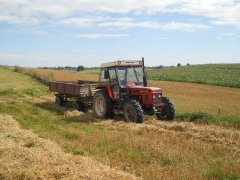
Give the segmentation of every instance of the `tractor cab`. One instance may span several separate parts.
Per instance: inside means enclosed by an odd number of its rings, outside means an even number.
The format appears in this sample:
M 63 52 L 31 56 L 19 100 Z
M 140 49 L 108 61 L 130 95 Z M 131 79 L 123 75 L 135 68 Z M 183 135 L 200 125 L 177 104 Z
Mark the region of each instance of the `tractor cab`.
M 114 61 L 116 62 L 105 63 L 101 65 L 100 76 L 99 83 L 102 84 L 108 84 L 112 86 L 114 85 L 118 85 L 122 87 L 130 86 L 134 86 L 134 85 L 138 86 L 142 86 L 144 85 L 143 80 L 144 75 L 145 75 L 142 63 L 142 61 Z
M 158 118 L 165 119 L 173 119 L 175 114 L 172 102 L 168 98 L 162 97 L 162 92 L 160 88 L 154 87 L 148 87 L 147 77 L 145 72 L 144 59 L 142 61 L 136 60 L 127 60 L 115 61 L 107 63 L 101 64 L 98 88 L 102 94 L 102 98 L 108 98 L 104 104 L 111 104 L 112 109 L 106 111 L 106 113 L 112 112 L 116 109 L 123 110 L 125 119 L 128 121 L 141 122 L 143 121 L 143 114 L 153 115 L 156 114 Z M 171 105 L 172 111 L 163 113 L 166 100 Z M 93 102 L 93 110 L 100 108 Z M 96 113 L 95 113 L 97 118 L 102 118 Z M 96 97 L 99 93 L 96 93 Z

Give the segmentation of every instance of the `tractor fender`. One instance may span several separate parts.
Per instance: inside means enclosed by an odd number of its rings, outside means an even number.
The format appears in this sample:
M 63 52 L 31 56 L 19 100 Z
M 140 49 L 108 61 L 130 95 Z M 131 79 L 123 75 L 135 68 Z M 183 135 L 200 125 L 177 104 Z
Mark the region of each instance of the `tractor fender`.
M 109 84 L 106 88 L 106 89 L 111 100 L 114 101 L 114 98 L 112 89 L 110 85 Z

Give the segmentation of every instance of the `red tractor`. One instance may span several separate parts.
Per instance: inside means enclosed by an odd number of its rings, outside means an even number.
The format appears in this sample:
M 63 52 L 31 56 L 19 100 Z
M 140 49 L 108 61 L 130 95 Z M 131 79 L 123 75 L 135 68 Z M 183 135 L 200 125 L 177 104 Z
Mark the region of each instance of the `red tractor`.
M 90 81 L 79 81 L 75 82 L 67 81 L 57 81 L 49 83 L 49 90 L 57 92 L 56 97 L 56 103 L 61 106 L 72 98 L 75 108 L 80 111 L 86 112 L 88 108 L 92 106 L 94 116 L 99 119 L 110 118 L 113 116 L 115 110 L 122 110 L 126 121 L 142 123 L 144 114 L 149 115 L 156 115 L 158 119 L 169 120 L 174 119 L 175 113 L 175 109 L 172 101 L 168 98 L 163 96 L 160 88 L 154 87 L 148 87 L 144 64 L 144 59 L 141 61 L 134 61 L 130 60 L 126 61 L 118 61 L 102 64 L 100 70 L 100 75 L 98 83 Z
M 118 61 L 107 63 L 102 64 L 100 69 L 100 73 L 99 82 L 97 87 L 98 91 L 94 94 L 93 101 L 93 110 L 95 117 L 99 119 L 108 118 L 112 117 L 115 109 L 122 110 L 126 121 L 142 123 L 144 114 L 149 115 L 156 115 L 158 119 L 166 120 L 170 120 L 174 119 L 175 115 L 175 110 L 174 106 L 172 102 L 169 98 L 163 96 L 160 88 L 154 87 L 148 87 L 147 78 L 145 70 L 144 62 L 144 58 L 142 58 L 142 61 Z

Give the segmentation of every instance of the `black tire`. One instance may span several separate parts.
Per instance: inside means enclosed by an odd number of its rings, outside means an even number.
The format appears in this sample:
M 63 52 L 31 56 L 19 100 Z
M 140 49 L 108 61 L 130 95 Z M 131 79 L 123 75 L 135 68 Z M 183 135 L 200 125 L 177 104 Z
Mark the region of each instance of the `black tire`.
M 77 101 L 75 102 L 74 103 L 74 107 L 76 110 L 84 112 L 84 113 L 87 112 L 88 109 L 87 108 L 85 104 L 83 103 L 85 102 Z
M 162 100 L 164 104 L 159 110 L 159 113 L 156 113 L 157 118 L 160 120 L 173 120 L 175 116 L 175 108 L 173 103 L 170 99 L 166 97 L 162 97 Z
M 123 112 L 125 120 L 125 121 L 130 122 L 142 123 L 144 119 L 143 116 L 143 111 L 141 106 L 138 101 L 134 100 L 130 100 L 126 102 L 123 107 Z
M 154 116 L 155 114 L 155 109 L 154 111 L 153 107 L 148 107 L 144 109 L 144 115 Z
M 56 95 L 56 99 L 55 100 L 56 104 L 60 106 L 64 106 L 64 97 L 60 95 Z
M 112 118 L 113 114 L 113 105 L 112 101 L 109 96 L 106 90 L 98 90 L 95 94 L 93 100 L 93 111 L 95 118 L 100 119 Z M 101 103 L 99 102 L 102 101 Z

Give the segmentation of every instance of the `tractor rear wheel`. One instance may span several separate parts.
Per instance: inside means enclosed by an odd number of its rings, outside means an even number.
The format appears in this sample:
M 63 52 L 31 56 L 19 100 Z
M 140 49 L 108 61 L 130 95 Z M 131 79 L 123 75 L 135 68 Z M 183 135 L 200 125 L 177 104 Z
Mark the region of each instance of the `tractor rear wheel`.
M 131 122 L 142 123 L 143 121 L 143 111 L 141 106 L 138 101 L 134 100 L 130 100 L 128 101 L 124 104 L 123 111 L 124 117 L 127 122 Z
M 94 116 L 98 119 L 111 118 L 111 117 L 113 113 L 113 105 L 111 100 L 106 90 L 98 90 L 95 94 L 93 100 L 93 110 Z
M 160 120 L 173 120 L 175 116 L 175 108 L 173 103 L 170 99 L 166 97 L 162 97 L 162 100 L 164 104 L 160 109 L 159 107 L 159 113 L 156 113 L 157 118 Z
M 60 95 L 56 95 L 56 99 L 55 100 L 56 104 L 60 106 L 64 106 L 64 97 Z

